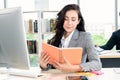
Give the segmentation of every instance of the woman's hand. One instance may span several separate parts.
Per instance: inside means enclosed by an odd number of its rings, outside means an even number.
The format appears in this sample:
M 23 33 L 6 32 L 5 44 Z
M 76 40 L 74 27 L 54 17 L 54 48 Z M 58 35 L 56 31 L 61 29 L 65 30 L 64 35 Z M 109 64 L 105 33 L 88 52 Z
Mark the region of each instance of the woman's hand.
M 50 57 L 46 52 L 42 52 L 41 55 L 40 60 L 39 58 L 39 63 L 41 67 L 45 69 L 46 67 L 47 69 L 47 65 L 49 62 Z
M 53 62 L 53 66 L 57 69 L 58 69 L 64 72 L 74 72 L 81 71 L 83 69 L 79 66 L 81 65 L 72 65 L 64 56 L 63 60 L 64 58 L 64 63 L 62 64 L 55 61 Z

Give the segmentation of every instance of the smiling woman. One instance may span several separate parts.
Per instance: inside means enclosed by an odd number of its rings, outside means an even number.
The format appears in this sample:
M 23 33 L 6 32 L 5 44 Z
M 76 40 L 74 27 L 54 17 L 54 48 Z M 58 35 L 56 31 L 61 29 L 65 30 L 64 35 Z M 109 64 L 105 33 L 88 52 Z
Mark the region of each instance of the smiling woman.
M 77 4 L 68 4 L 61 10 L 60 11 L 57 15 L 55 30 L 55 34 L 52 39 L 48 41 L 48 43 L 54 46 L 59 47 L 65 48 L 76 47 L 81 47 L 83 48 L 82 59 L 82 63 L 80 64 L 75 65 L 71 64 L 63 55 L 64 61 L 66 63 L 60 63 L 53 60 L 52 64 L 50 64 L 50 57 L 46 51 L 42 51 L 42 54 L 40 58 L 40 66 L 43 70 L 47 70 L 53 68 L 53 67 L 60 70 L 64 72 L 70 72 L 85 71 L 89 71 L 100 70 L 101 68 L 101 62 L 97 54 L 92 41 L 91 38 L 90 34 L 87 32 L 85 32 L 84 21 L 84 20 L 80 11 L 81 10 Z M 88 63 L 87 61 L 88 58 Z M 74 56 L 74 53 L 73 54 Z

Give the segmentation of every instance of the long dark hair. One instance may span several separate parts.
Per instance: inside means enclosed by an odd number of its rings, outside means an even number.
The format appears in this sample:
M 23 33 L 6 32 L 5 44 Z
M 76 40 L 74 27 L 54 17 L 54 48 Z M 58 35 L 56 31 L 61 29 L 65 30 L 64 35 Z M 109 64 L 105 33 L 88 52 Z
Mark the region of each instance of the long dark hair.
M 58 16 L 56 20 L 55 34 L 55 35 L 52 39 L 48 41 L 48 43 L 57 47 L 59 47 L 60 42 L 61 44 L 61 39 L 63 35 L 65 30 L 64 30 L 63 26 L 65 18 L 66 12 L 70 10 L 74 10 L 77 11 L 78 15 L 78 20 L 79 18 L 80 22 L 77 26 L 76 29 L 78 29 L 80 31 L 84 31 L 85 32 L 84 24 L 84 20 L 80 11 L 80 9 L 78 5 L 76 4 L 68 4 L 70 5 L 66 5 L 57 15 Z

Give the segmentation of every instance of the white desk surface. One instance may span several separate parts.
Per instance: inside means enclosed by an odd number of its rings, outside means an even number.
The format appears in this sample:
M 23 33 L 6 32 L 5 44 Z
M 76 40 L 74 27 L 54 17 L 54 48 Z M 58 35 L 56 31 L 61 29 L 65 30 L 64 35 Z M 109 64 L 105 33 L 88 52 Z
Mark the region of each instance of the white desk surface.
M 57 70 L 51 70 L 43 72 L 45 75 L 40 77 L 34 78 L 27 77 L 17 76 L 9 75 L 4 73 L 0 73 L 0 80 L 66 80 L 66 75 L 68 74 L 64 73 L 63 73 Z M 102 70 L 101 71 L 105 73 L 101 75 L 93 75 L 95 74 L 89 75 L 87 73 L 88 78 L 91 80 L 120 80 L 120 74 L 116 74 L 113 70 L 113 68 L 102 68 Z M 73 73 L 76 75 L 81 75 L 78 73 Z

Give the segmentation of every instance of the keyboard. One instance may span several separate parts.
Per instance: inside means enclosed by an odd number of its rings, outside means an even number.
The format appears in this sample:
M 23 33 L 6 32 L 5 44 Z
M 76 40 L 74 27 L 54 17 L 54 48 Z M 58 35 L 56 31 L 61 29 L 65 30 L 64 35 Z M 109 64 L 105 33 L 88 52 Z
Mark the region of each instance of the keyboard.
M 17 69 L 13 69 L 9 68 L 11 69 L 1 70 L 0 73 L 5 73 L 11 75 L 20 76 L 29 77 L 33 78 L 34 76 L 34 78 L 37 77 L 44 75 L 41 73 L 41 69 L 39 68 L 33 67 L 35 68 L 31 68 L 28 70 Z
M 0 74 L 6 74 L 8 71 L 8 69 L 3 67 L 4 68 L 0 68 Z
M 113 68 L 114 72 L 118 74 L 120 74 L 120 68 Z

